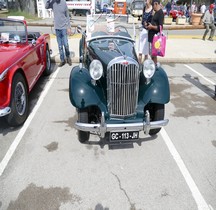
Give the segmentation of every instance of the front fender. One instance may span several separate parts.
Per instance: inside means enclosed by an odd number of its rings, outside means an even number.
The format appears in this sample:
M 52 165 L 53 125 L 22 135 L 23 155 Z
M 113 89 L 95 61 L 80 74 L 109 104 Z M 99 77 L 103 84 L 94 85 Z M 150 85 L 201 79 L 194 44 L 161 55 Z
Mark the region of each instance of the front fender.
M 170 98 L 170 91 L 168 78 L 166 73 L 160 66 L 156 71 L 154 75 L 151 80 L 151 83 L 148 85 L 142 83 L 140 87 L 141 88 L 140 93 L 141 93 L 139 98 L 142 102 L 144 104 L 152 103 L 165 104 L 169 102 Z
M 95 105 L 99 107 L 103 112 L 107 113 L 106 102 L 106 98 L 105 100 L 102 88 L 98 87 L 97 85 L 93 85 L 91 81 L 92 80 L 90 75 L 87 69 L 85 68 L 81 68 L 77 66 L 72 69 L 70 76 L 69 87 L 69 94 L 70 100 L 73 106 L 77 108 L 84 108 Z

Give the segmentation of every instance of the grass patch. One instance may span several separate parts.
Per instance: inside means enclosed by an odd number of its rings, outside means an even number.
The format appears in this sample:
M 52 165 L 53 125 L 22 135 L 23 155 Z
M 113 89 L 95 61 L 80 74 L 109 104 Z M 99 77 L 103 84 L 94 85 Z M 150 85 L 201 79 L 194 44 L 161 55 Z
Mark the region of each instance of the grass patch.
M 9 10 L 11 11 L 4 10 L 6 11 L 1 11 L 0 16 L 0 17 L 4 18 L 8 16 L 24 16 L 26 20 L 30 21 L 42 19 L 40 18 L 39 18 L 35 15 L 27 13 L 28 12 L 18 11 Z

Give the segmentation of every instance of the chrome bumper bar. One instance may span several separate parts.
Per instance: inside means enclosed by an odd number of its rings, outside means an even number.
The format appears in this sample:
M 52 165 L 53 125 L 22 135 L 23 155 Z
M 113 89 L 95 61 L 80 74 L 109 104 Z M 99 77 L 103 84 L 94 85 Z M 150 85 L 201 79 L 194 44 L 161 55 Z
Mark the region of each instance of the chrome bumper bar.
M 120 131 L 144 131 L 145 134 L 148 135 L 150 130 L 160 128 L 167 125 L 169 121 L 168 119 L 158 121 L 150 122 L 150 116 L 148 111 L 146 111 L 145 120 L 142 122 L 135 123 L 115 124 L 106 124 L 105 121 L 104 115 L 102 112 L 101 123 L 99 124 L 92 124 L 86 123 L 76 122 L 74 127 L 79 130 L 92 132 L 96 132 L 97 133 L 103 138 L 105 137 L 105 133 L 107 132 Z
M 10 107 L 6 107 L 2 109 L 0 109 L 0 117 L 6 116 L 6 115 L 10 114 L 11 110 L 11 108 Z

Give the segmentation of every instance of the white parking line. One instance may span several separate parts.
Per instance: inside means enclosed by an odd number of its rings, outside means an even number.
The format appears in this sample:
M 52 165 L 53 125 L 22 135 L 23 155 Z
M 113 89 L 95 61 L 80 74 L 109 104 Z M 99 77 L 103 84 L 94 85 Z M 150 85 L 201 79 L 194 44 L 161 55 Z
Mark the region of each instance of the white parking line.
M 185 66 L 192 71 L 198 75 L 211 84 L 215 86 L 216 84 L 201 74 L 195 70 L 191 67 L 186 64 L 183 66 Z
M 160 132 L 161 135 L 170 152 L 179 168 L 190 190 L 199 210 L 208 210 L 212 209 L 206 202 L 199 190 L 196 184 L 191 176 L 182 159 L 168 135 L 164 128 L 162 128 Z
M 60 68 L 57 68 L 57 69 L 53 74 L 49 81 L 46 85 L 43 91 L 34 108 L 28 117 L 26 121 L 22 127 L 11 145 L 8 150 L 6 154 L 0 164 L 0 176 L 2 175 L 9 162 L 13 155 L 15 151 L 22 139 L 22 138 L 24 135 L 31 122 L 39 108 L 47 94 L 50 88 L 58 73 Z

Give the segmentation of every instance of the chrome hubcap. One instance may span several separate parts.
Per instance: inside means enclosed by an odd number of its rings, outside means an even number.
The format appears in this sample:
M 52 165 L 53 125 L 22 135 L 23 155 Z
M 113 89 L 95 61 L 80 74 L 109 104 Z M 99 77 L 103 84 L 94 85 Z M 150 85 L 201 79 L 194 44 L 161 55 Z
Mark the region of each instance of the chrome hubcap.
M 17 83 L 15 90 L 15 103 L 16 109 L 19 115 L 23 115 L 26 109 L 26 98 L 25 89 L 23 83 L 19 82 L 20 83 Z

